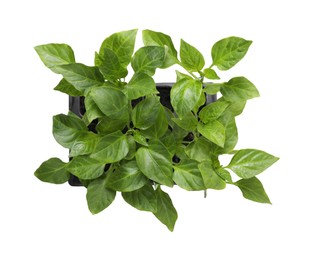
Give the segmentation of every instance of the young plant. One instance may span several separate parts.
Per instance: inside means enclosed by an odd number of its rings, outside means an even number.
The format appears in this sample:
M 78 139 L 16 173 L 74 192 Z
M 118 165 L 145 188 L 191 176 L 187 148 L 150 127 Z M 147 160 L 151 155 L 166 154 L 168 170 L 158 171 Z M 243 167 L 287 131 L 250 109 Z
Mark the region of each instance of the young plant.
M 45 182 L 59 184 L 67 182 L 72 174 L 87 188 L 87 199 L 89 210 L 94 214 L 101 212 L 113 202 L 117 192 L 121 192 L 123 198 L 127 203 L 140 210 L 151 212 L 172 232 L 178 215 L 169 196 L 161 186 L 173 187 L 175 184 L 188 191 L 199 191 L 209 189 L 224 189 L 227 183 L 238 187 L 245 198 L 262 203 L 271 203 L 261 183 L 256 177 L 279 159 L 261 150 L 251 149 L 234 150 L 238 139 L 235 117 L 242 113 L 248 99 L 258 97 L 259 93 L 254 84 L 244 77 L 234 77 L 227 82 L 209 83 L 220 79 L 215 68 L 221 71 L 228 70 L 238 63 L 246 54 L 252 42 L 238 37 L 228 37 L 215 43 L 211 49 L 212 63 L 206 64 L 204 57 L 197 49 L 185 41 L 181 40 L 179 56 L 169 35 L 149 30 L 142 31 L 144 46 L 134 52 L 137 30 L 130 30 L 113 34 L 104 40 L 99 51 L 95 53 L 94 66 L 89 66 L 76 62 L 72 48 L 65 44 L 48 44 L 34 47 L 45 66 L 63 77 L 54 89 L 72 96 L 83 96 L 86 112 L 81 118 L 70 112 L 66 115 L 60 114 L 53 117 L 53 136 L 59 144 L 70 150 L 70 161 L 64 162 L 56 157 L 43 162 L 35 172 L 35 176 Z M 176 71 L 177 79 L 170 92 L 171 110 L 160 103 L 160 96 L 153 77 L 157 69 L 166 69 L 177 64 L 184 72 Z M 230 153 L 232 157 L 229 165 L 221 166 L 218 156 Z M 222 96 L 215 102 L 208 104 L 207 100 L 210 96 L 220 92 Z M 127 77 L 129 65 L 133 70 L 133 77 Z M 89 125 L 96 126 L 90 132 Z

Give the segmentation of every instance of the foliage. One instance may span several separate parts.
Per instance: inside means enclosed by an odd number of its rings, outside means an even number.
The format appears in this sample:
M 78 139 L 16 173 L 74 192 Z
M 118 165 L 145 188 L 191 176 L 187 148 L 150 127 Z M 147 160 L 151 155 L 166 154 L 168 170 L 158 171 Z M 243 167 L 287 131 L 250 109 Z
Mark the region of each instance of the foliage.
M 95 53 L 95 66 L 89 66 L 76 62 L 72 48 L 65 44 L 48 44 L 34 47 L 45 66 L 63 77 L 55 89 L 72 96 L 85 96 L 86 113 L 80 118 L 71 113 L 55 115 L 53 119 L 53 134 L 57 142 L 64 147 L 70 149 L 70 162 L 64 162 L 57 158 L 52 158 L 44 162 L 35 172 L 35 176 L 45 182 L 60 184 L 68 181 L 70 174 L 78 177 L 87 189 L 87 199 L 89 210 L 94 214 L 101 212 L 113 202 L 117 192 L 121 192 L 125 201 L 137 209 L 150 212 L 172 231 L 177 219 L 177 212 L 168 194 L 162 190 L 162 186 L 173 187 L 175 184 L 188 191 L 197 191 L 209 189 L 223 190 L 229 183 L 239 188 L 245 198 L 262 203 L 271 203 L 261 183 L 256 176 L 277 161 L 278 158 L 260 150 L 250 149 L 234 150 L 238 139 L 238 134 L 235 119 L 243 110 L 247 100 L 258 97 L 259 93 L 254 84 L 244 77 L 235 77 L 226 82 L 206 83 L 221 79 L 214 68 L 223 71 L 233 68 L 245 55 L 252 42 L 238 37 L 229 37 L 221 40 L 214 44 L 211 51 L 212 61 L 209 67 L 201 52 L 185 41 L 181 40 L 179 55 L 169 35 L 145 29 L 142 33 L 144 46 L 134 52 L 137 30 L 130 30 L 113 34 L 104 40 L 98 52 Z M 175 65 L 179 66 L 185 71 L 177 73 L 177 79 L 170 92 L 171 111 L 161 104 L 158 91 L 153 77 L 157 69 L 165 69 Z M 218 157 L 223 154 L 231 154 L 232 158 L 228 166 L 222 166 Z M 220 92 L 222 96 L 216 102 L 208 104 L 209 97 Z M 88 125 L 96 121 L 96 131 L 89 131 Z M 134 74 L 128 78 L 130 64 Z M 232 180 L 232 172 L 236 173 L 237 181 Z

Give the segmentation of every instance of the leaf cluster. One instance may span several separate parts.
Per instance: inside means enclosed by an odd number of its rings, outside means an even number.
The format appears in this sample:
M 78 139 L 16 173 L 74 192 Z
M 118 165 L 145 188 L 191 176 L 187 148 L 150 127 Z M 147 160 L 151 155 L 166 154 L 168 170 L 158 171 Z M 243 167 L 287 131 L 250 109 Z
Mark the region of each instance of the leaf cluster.
M 222 72 L 232 68 L 245 56 L 252 42 L 238 37 L 229 37 L 216 42 L 211 49 L 212 62 L 207 66 L 204 58 L 200 51 L 182 39 L 179 52 L 175 47 L 169 35 L 149 30 L 142 31 L 144 46 L 135 51 L 135 42 L 137 29 L 115 33 L 104 40 L 94 59 L 94 66 L 89 66 L 76 62 L 72 48 L 66 44 L 48 44 L 36 46 L 35 49 L 45 66 L 62 77 L 55 89 L 71 96 L 84 96 L 86 112 L 81 118 L 72 113 L 55 115 L 53 119 L 53 136 L 60 145 L 70 150 L 70 162 L 64 162 L 57 158 L 52 158 L 42 163 L 35 172 L 35 176 L 45 182 L 59 184 L 67 182 L 71 175 L 76 176 L 87 189 L 87 199 L 89 210 L 94 214 L 101 212 L 113 202 L 118 191 L 125 201 L 137 209 L 150 212 L 172 231 L 177 219 L 177 212 L 168 194 L 162 190 L 162 186 L 173 187 L 175 184 L 188 191 L 197 191 L 209 189 L 222 190 L 229 184 L 237 186 L 245 198 L 262 203 L 271 203 L 261 183 L 256 176 L 276 162 L 278 158 L 260 150 L 252 149 L 234 150 L 238 139 L 238 134 L 235 119 L 243 110 L 248 100 L 259 96 L 259 92 L 253 83 L 244 77 L 235 77 L 226 82 L 215 82 L 220 79 L 215 68 Z M 179 66 L 183 71 L 176 71 L 176 81 L 170 91 L 170 101 L 172 109 L 163 106 L 153 77 L 157 69 L 167 69 L 174 65 Z M 219 157 L 223 154 L 232 154 L 230 164 L 224 166 L 220 164 Z M 221 96 L 216 102 L 210 103 L 208 98 L 220 92 Z M 133 76 L 127 77 L 130 66 L 133 70 Z M 89 131 L 89 124 L 95 124 L 95 130 Z

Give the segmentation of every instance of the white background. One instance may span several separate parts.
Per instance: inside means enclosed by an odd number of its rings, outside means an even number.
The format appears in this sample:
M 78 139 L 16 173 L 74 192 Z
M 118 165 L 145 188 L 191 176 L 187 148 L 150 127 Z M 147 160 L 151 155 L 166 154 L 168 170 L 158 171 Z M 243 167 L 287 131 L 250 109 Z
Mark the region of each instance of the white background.
M 227 0 L 153 1 L 63 1 L 10 0 L 0 2 L 0 21 L 1 129 L 0 246 L 0 259 L 45 259 L 186 259 L 240 259 L 309 259 L 308 168 L 308 101 L 309 89 L 307 76 L 309 68 L 308 11 L 305 0 L 231 1 Z M 51 131 L 51 119 L 54 114 L 67 112 L 67 96 L 52 90 L 61 78 L 44 67 L 33 49 L 36 45 L 53 42 L 71 44 L 78 61 L 92 66 L 94 50 L 98 50 L 103 39 L 114 32 L 134 28 L 161 31 L 171 35 L 177 47 L 181 38 L 195 46 L 206 56 L 206 62 L 210 63 L 210 49 L 213 43 L 222 38 L 233 35 L 253 40 L 253 44 L 245 58 L 229 72 L 221 72 L 222 79 L 228 79 L 233 76 L 245 76 L 258 86 L 261 97 L 248 102 L 245 112 L 237 119 L 240 138 L 237 148 L 254 148 L 261 149 L 280 157 L 280 161 L 260 176 L 273 205 L 258 204 L 244 199 L 236 187 L 229 187 L 222 191 L 209 191 L 205 201 L 201 192 L 191 193 L 176 188 L 168 189 L 179 215 L 174 232 L 170 232 L 149 213 L 137 211 L 125 203 L 119 195 L 111 206 L 103 212 L 94 216 L 88 211 L 85 198 L 86 189 L 66 185 L 51 185 L 38 181 L 32 174 L 42 161 L 55 156 L 67 161 L 67 152 L 54 141 Z M 167 73 L 158 71 L 157 81 L 174 81 L 174 68 Z M 139 30 L 139 45 L 141 35 Z

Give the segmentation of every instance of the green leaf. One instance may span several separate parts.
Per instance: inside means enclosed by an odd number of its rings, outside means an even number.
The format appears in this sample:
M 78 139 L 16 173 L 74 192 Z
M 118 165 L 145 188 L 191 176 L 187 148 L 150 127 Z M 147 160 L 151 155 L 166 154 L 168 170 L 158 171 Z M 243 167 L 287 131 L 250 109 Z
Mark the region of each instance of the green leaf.
M 154 213 L 157 212 L 157 200 L 156 193 L 152 186 L 148 184 L 137 190 L 129 192 L 122 192 L 122 196 L 125 201 L 136 209 L 144 211 L 149 211 Z
M 126 136 L 121 133 L 120 131 L 116 131 L 116 132 L 103 136 L 98 142 L 94 151 L 90 156 L 90 157 L 95 159 L 103 163 L 110 163 L 117 162 L 124 158 L 128 153 L 129 151 L 129 147 Z
M 228 107 L 227 111 L 223 112 L 225 113 L 217 120 L 225 127 L 225 140 L 224 147 L 217 147 L 216 152 L 220 154 L 229 153 L 233 150 L 236 145 L 238 141 L 238 132 L 234 116 L 232 114 L 229 110 L 230 107 Z
M 115 80 L 119 79 L 124 78 L 127 76 L 128 72 L 126 68 L 122 66 L 115 52 L 107 48 L 104 48 L 103 55 L 98 54 L 98 59 L 101 59 L 101 64 L 99 68 L 104 77 L 105 78 L 109 80 Z
M 60 114 L 53 117 L 53 135 L 57 142 L 61 145 L 66 148 L 71 148 L 76 139 L 81 136 L 88 132 L 87 126 L 86 126 L 82 120 L 76 117 L 68 116 L 67 116 L 63 114 Z
M 205 62 L 203 55 L 194 47 L 183 40 L 181 40 L 180 50 L 180 54 L 181 62 L 182 66 L 187 70 L 193 72 L 193 71 L 197 72 L 203 69 Z
M 252 41 L 248 41 L 244 39 L 237 37 L 229 37 L 221 40 L 217 42 L 213 45 L 211 53 L 213 61 L 213 65 L 217 66 L 219 70 L 227 70 L 231 68 L 235 65 L 244 57 L 248 50 L 248 49 L 252 43 Z
M 215 80 L 220 79 L 220 78 L 214 70 L 210 68 L 206 68 L 203 72 L 204 72 L 206 78 L 208 79 Z
M 86 132 L 78 137 L 73 143 L 70 150 L 70 156 L 73 157 L 80 155 L 84 155 L 89 154 L 93 152 L 100 137 L 97 135 L 91 132 Z
M 55 90 L 56 90 L 69 95 L 72 96 L 82 96 L 82 92 L 81 92 L 74 87 L 73 85 L 68 82 L 63 78 L 54 89 Z
M 168 130 L 166 134 L 159 139 L 161 140 L 158 140 L 166 149 L 168 151 L 169 157 L 170 158 L 172 159 L 176 152 L 177 144 L 175 136 L 173 132 L 169 130 Z M 153 142 L 156 141 L 155 139 L 150 141 L 150 145 L 152 145 Z
M 89 122 L 91 122 L 96 119 L 103 117 L 104 115 L 93 99 L 91 95 L 90 96 L 88 92 L 84 100 L 84 104 L 86 109 L 87 119 L 88 117 Z
M 160 104 L 159 105 L 159 109 L 157 114 L 152 125 L 148 128 L 144 130 L 141 130 L 141 132 L 145 137 L 150 138 L 157 138 L 157 139 L 161 137 L 165 134 L 168 129 L 168 123 L 164 107 Z
M 244 101 L 250 99 L 257 97 L 259 97 L 259 93 L 257 89 L 254 84 L 244 77 L 235 77 L 230 80 L 226 83 L 224 83 L 220 90 L 225 100 L 232 102 Z
M 199 116 L 202 121 L 202 122 L 206 123 L 210 121 L 212 121 L 218 119 L 229 105 L 229 103 L 224 101 L 216 101 L 216 102 L 209 104 L 202 109 L 199 113 Z
M 175 122 L 178 126 L 187 131 L 195 131 L 198 122 L 195 116 L 190 112 L 189 113 L 181 118 L 172 118 L 173 122 Z
M 168 143 L 161 141 L 165 139 L 162 138 L 161 140 L 157 139 L 153 139 L 149 140 L 148 144 L 149 144 L 148 148 L 159 153 L 166 158 L 168 158 L 170 162 L 171 162 L 173 155 L 172 155 L 170 150 L 168 149 L 170 148 L 165 145 Z
M 47 45 L 42 45 L 34 47 L 35 50 L 46 67 L 47 67 L 56 73 L 59 73 L 58 68 L 54 66 L 67 64 L 71 63 L 75 63 L 75 59 L 73 50 L 72 49 L 69 45 L 65 44 L 45 44 Z
M 205 105 L 206 103 L 206 94 L 202 92 L 202 93 L 198 101 L 195 105 L 193 109 L 192 109 L 195 115 L 196 114 L 197 114 L 201 107 Z
M 66 163 L 62 162 L 60 159 L 56 158 L 51 158 L 48 160 L 43 162 L 40 166 L 35 172 L 34 175 L 40 180 L 44 182 L 52 183 L 57 184 L 62 184 L 68 181 L 70 177 L 69 173 L 66 169 Z
M 199 81 L 191 79 L 182 79 L 174 84 L 171 90 L 170 97 L 172 106 L 180 118 L 188 114 L 194 107 L 199 100 L 202 93 L 202 83 Z
M 198 167 L 201 173 L 202 177 L 204 181 L 204 186 L 205 184 L 206 188 L 220 190 L 225 188 L 226 186 L 226 184 L 224 180 L 220 177 L 219 176 L 213 168 L 210 162 L 208 162 L 204 161 L 198 165 Z
M 124 159 L 127 160 L 131 160 L 135 157 L 136 149 L 136 143 L 133 136 L 131 135 L 126 135 L 129 147 L 129 151 L 128 153 Z
M 96 214 L 102 211 L 110 205 L 114 200 L 116 195 L 116 191 L 111 190 L 106 187 L 106 178 L 108 178 L 104 176 L 90 182 L 87 187 L 87 192 L 86 196 L 89 210 L 92 214 Z
M 81 179 L 86 180 L 95 179 L 101 176 L 104 172 L 104 170 L 105 164 L 90 157 L 85 155 L 83 156 L 77 156 L 72 159 L 69 163 L 67 167 L 67 170 L 74 175 Z
M 160 103 L 158 97 L 152 96 L 150 96 L 143 100 L 138 103 L 135 107 L 132 112 L 132 121 L 135 127 L 141 129 L 146 129 L 150 127 L 150 126 L 154 124 L 159 112 L 160 108 Z
M 157 219 L 162 223 L 171 231 L 175 230 L 174 229 L 175 224 L 177 220 L 178 216 L 177 212 L 173 205 L 172 201 L 168 194 L 163 191 L 162 191 L 160 187 L 158 187 L 156 191 L 157 199 L 157 212 L 153 214 L 157 217 Z
M 236 152 L 233 157 L 231 161 L 227 167 L 237 174 L 240 177 L 244 179 L 248 179 L 253 177 L 259 174 L 276 162 L 279 158 L 260 150 L 252 149 L 243 149 Z
M 83 93 L 86 93 L 86 90 L 94 86 L 99 86 L 103 84 L 104 80 L 103 76 L 102 75 L 97 67 L 90 67 L 83 64 L 77 63 L 73 63 L 75 64 L 69 64 L 57 66 L 55 67 L 57 70 L 65 79 L 67 81 L 71 84 L 78 90 Z
M 141 147 L 136 153 L 136 160 L 139 168 L 145 176 L 154 181 L 167 186 L 172 187 L 174 183 L 172 179 L 173 173 L 172 163 L 171 160 L 162 154 L 162 150 L 157 150 L 155 151 L 149 148 Z
M 128 106 L 128 100 L 125 95 L 121 90 L 115 88 L 104 86 L 100 86 L 102 87 L 95 87 L 91 89 L 90 96 L 94 101 L 100 110 L 107 116 L 113 119 L 118 119 L 122 121 L 128 121 L 129 117 Z
M 245 198 L 253 201 L 263 203 L 267 203 L 271 204 L 270 200 L 264 189 L 262 183 L 255 177 L 251 177 L 253 178 L 246 179 L 242 179 L 233 184 L 237 185 Z
M 206 83 L 204 89 L 205 92 L 210 95 L 213 95 L 218 93 L 223 85 L 223 83 Z
M 212 142 L 216 144 L 221 147 L 224 147 L 225 139 L 225 128 L 218 120 L 214 120 L 212 121 L 211 121 L 206 124 L 201 123 L 201 122 L 197 125 L 197 129 L 199 133 L 200 133 L 206 138 Z
M 195 141 L 186 146 L 185 151 L 189 158 L 198 161 L 196 162 L 211 161 L 212 151 L 212 147 L 211 143 L 204 138 L 202 137 L 198 137 L 200 138 L 195 139 Z
M 231 103 L 230 104 L 228 108 L 228 111 L 235 117 L 241 114 L 244 109 L 244 108 L 246 104 L 246 100 L 242 100 L 238 101 L 235 101 Z M 225 101 L 224 97 L 221 97 L 218 101 L 220 100 Z
M 148 183 L 148 179 L 142 174 L 137 165 L 135 160 L 131 160 L 133 161 L 128 161 L 124 163 L 116 170 L 111 174 L 108 180 L 106 186 L 114 190 L 125 192 L 128 192 L 140 189 L 142 187 L 147 183 Z
M 134 51 L 135 40 L 137 32 L 137 29 L 132 29 L 134 30 L 123 31 L 115 33 L 110 36 L 104 40 L 100 48 L 100 50 L 99 54 L 103 56 L 104 54 L 104 49 L 108 48 L 109 49 L 113 51 L 117 56 L 121 65 L 124 67 L 127 67 L 131 60 L 132 55 Z
M 156 94 L 159 93 L 156 88 L 156 85 L 152 77 L 144 73 L 135 73 L 123 90 L 129 100 L 138 99 L 138 98 L 152 94 Z
M 216 171 L 219 176 L 224 180 L 231 183 L 233 182 L 232 179 L 230 172 L 225 169 L 221 167 L 222 168 L 217 169 Z
M 143 72 L 149 75 L 149 76 L 153 76 L 155 72 L 156 68 L 158 68 L 162 66 L 165 58 L 165 49 L 164 47 L 156 46 L 145 46 L 136 51 L 132 59 L 131 64 L 133 69 L 135 73 L 139 72 Z
M 143 30 L 142 34 L 143 38 L 143 41 L 145 45 L 159 46 L 163 47 L 167 46 L 168 47 L 164 63 L 161 67 L 163 68 L 167 68 L 171 66 L 176 63 L 177 63 L 177 52 L 172 41 L 171 37 L 167 35 L 160 32 L 157 32 L 149 30 Z
M 122 120 L 117 119 L 113 119 L 106 116 L 104 116 L 100 118 L 100 120 L 96 126 L 96 130 L 99 131 L 97 132 L 103 135 L 109 134 L 117 131 L 118 130 L 122 131 L 125 127 L 127 122 Z
M 183 160 L 178 164 L 174 166 L 174 172 L 173 179 L 178 186 L 186 190 L 191 191 L 205 190 L 205 186 L 200 172 L 198 167 L 198 163 L 194 160 L 186 159 L 188 160 Z
M 143 136 L 140 132 L 136 131 L 134 132 L 134 136 L 133 136 L 135 141 L 140 144 L 144 146 L 148 146 L 147 140 L 146 137 Z
M 176 69 L 176 74 L 177 76 L 176 81 L 180 81 L 180 80 L 185 78 L 186 79 L 191 79 L 193 78 L 189 75 L 182 73 L 177 70 Z

